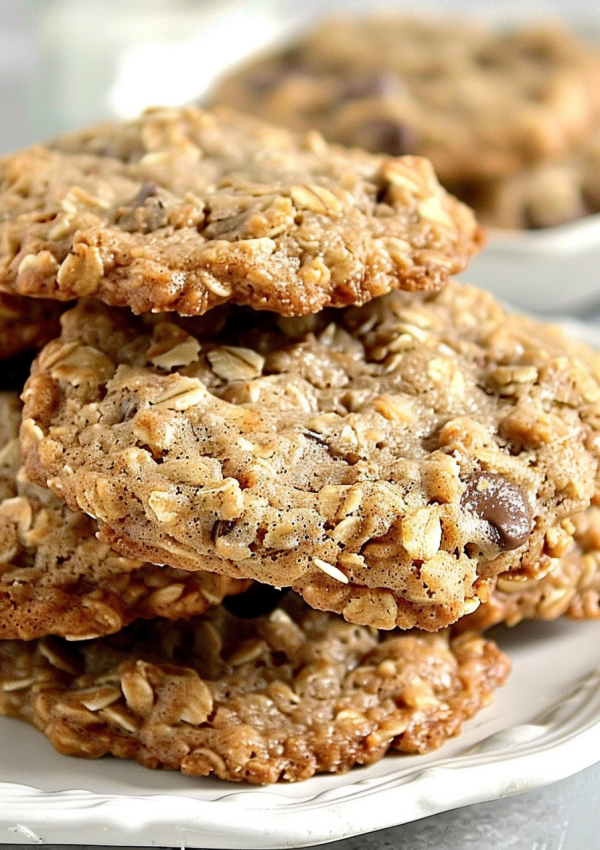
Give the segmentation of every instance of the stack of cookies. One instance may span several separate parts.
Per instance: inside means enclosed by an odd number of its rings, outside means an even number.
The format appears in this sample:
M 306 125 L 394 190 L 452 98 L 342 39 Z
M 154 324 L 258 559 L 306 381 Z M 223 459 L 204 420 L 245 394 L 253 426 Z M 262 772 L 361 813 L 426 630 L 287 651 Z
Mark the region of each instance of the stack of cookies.
M 595 353 L 554 329 L 508 313 L 488 294 L 451 281 L 483 243 L 472 212 L 440 187 L 428 159 L 392 156 L 330 145 L 314 130 L 299 135 L 229 111 L 153 108 L 134 121 L 96 126 L 0 160 L 0 284 L 6 300 L 6 371 L 15 385 L 0 398 L 0 711 L 33 724 L 64 754 L 93 757 L 109 753 L 155 767 L 254 783 L 293 781 L 374 762 L 388 751 L 424 752 L 440 745 L 489 701 L 510 670 L 507 656 L 473 629 L 523 617 L 597 616 L 600 522 L 593 501 L 598 490 L 600 441 L 600 365 Z M 15 352 L 41 348 L 26 377 L 11 366 Z
M 329 140 L 395 155 L 415 152 L 430 158 L 443 185 L 476 209 L 480 222 L 500 228 L 536 228 L 553 226 L 600 210 L 600 53 L 590 41 L 559 24 L 522 23 L 499 28 L 471 20 L 388 13 L 364 18 L 338 17 L 325 20 L 279 51 L 253 60 L 224 77 L 213 91 L 212 102 L 229 105 L 297 130 L 319 129 Z

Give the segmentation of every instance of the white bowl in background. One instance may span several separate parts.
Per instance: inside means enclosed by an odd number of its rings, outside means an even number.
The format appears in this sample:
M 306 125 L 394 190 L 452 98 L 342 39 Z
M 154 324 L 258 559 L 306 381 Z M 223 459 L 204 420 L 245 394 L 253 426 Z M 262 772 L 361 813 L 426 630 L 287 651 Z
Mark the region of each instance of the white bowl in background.
M 500 297 L 518 307 L 539 313 L 576 313 L 584 319 L 588 306 L 590 314 L 600 312 L 600 214 L 594 214 L 569 223 L 540 230 L 488 230 L 489 241 L 487 246 L 471 263 L 461 276 L 461 280 L 490 290 Z

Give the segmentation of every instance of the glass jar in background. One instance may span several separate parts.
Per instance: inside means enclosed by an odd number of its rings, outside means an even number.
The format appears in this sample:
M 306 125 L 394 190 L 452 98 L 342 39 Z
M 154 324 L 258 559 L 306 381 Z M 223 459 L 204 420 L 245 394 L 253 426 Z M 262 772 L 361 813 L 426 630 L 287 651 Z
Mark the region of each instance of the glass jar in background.
M 136 114 L 149 104 L 176 105 L 196 99 L 204 93 L 219 72 L 269 43 L 280 34 L 285 24 L 276 7 L 276 0 L 257 0 L 253 2 L 213 0 L 30 0 L 37 56 L 34 107 L 39 138 L 109 117 L 126 118 Z

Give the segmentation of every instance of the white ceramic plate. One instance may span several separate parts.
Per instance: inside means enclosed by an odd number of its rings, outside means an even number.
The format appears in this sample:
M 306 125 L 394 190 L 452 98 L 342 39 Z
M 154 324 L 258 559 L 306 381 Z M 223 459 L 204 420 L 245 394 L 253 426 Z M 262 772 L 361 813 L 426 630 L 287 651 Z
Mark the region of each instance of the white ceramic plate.
M 513 671 L 506 686 L 500 690 L 494 703 L 469 722 L 460 736 L 428 756 L 393 755 L 368 768 L 357 769 L 341 777 L 317 777 L 303 783 L 260 788 L 239 786 L 213 779 L 196 779 L 175 773 L 148 770 L 132 763 L 108 758 L 93 762 L 60 756 L 36 730 L 17 721 L 0 717 L 0 843 L 71 843 L 126 846 L 164 846 L 214 848 L 294 848 L 323 843 L 400 824 L 457 807 L 506 796 L 549 784 L 586 768 L 600 759 L 600 622 L 579 623 L 562 621 L 523 623 L 513 629 L 497 628 L 492 635 L 513 660 Z M 600 345 L 600 328 L 569 323 L 569 331 Z
M 600 753 L 600 623 L 551 622 L 533 623 L 495 632 L 501 646 L 509 651 L 514 665 L 509 683 L 500 691 L 494 704 L 468 724 L 463 734 L 430 756 L 390 756 L 370 768 L 357 769 L 342 777 L 319 777 L 296 785 L 255 788 L 149 770 L 113 758 L 85 762 L 58 755 L 35 729 L 13 720 L 0 718 L 0 843 L 64 843 L 221 848 L 274 848 L 310 846 L 411 821 L 434 813 L 535 788 L 566 777 L 594 763 Z

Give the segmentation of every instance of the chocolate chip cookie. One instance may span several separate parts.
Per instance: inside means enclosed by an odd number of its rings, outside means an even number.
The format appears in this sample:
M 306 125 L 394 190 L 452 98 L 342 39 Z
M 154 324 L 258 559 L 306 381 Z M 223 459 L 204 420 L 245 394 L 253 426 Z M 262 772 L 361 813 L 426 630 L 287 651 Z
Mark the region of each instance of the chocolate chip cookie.
M 341 16 L 327 20 L 277 52 L 251 61 L 222 79 L 212 94 L 211 103 L 227 104 L 298 130 L 318 129 L 330 140 L 393 154 L 417 153 L 430 158 L 442 182 L 497 178 L 532 163 L 563 154 L 584 139 L 599 114 L 600 55 L 563 27 L 528 24 L 498 29 L 460 19 L 387 14 L 365 17 Z
M 193 316 L 227 300 L 291 316 L 315 312 L 328 305 L 361 304 L 394 288 L 435 289 L 466 265 L 483 240 L 471 211 L 442 190 L 428 161 L 417 157 L 393 158 L 327 145 L 317 133 L 297 135 L 226 110 L 211 114 L 191 107 L 151 110 L 132 121 L 102 125 L 58 138 L 45 147 L 36 146 L 0 160 L 0 290 L 64 300 L 92 294 L 111 304 L 130 306 L 135 312 L 172 311 Z
M 0 637 L 28 640 L 49 634 L 60 635 L 74 641 L 113 633 L 137 618 L 165 617 L 174 619 L 202 613 L 228 595 L 246 590 L 248 583 L 211 573 L 176 570 L 122 557 L 96 539 L 97 523 L 83 513 L 70 511 L 53 493 L 30 482 L 22 469 L 17 437 L 20 420 L 20 404 L 15 393 L 0 393 L 0 435 L 3 441 L 0 457 Z
M 457 620 L 487 598 L 498 574 L 510 570 L 538 578 L 570 545 L 570 527 L 563 520 L 587 507 L 598 488 L 600 393 L 593 354 L 582 344 L 572 343 L 558 330 L 506 312 L 488 293 L 452 282 L 436 295 L 392 293 L 365 306 L 292 319 L 231 307 L 201 320 L 211 330 L 194 333 L 193 325 L 140 317 L 93 302 L 81 303 L 63 316 L 63 334 L 40 353 L 26 387 L 22 445 L 28 475 L 98 521 L 100 538 L 126 556 L 190 570 L 202 569 L 298 590 L 313 607 L 340 613 L 349 621 L 387 629 L 397 626 L 435 630 Z
M 344 773 L 353 766 L 374 763 L 388 751 L 423 753 L 436 748 L 460 730 L 463 722 L 488 704 L 509 673 L 509 659 L 492 643 L 472 634 L 450 642 L 447 634 L 392 633 L 386 638 L 368 628 L 353 626 L 335 616 L 312 610 L 289 598 L 270 615 L 252 621 L 236 619 L 221 607 L 191 621 L 138 623 L 112 637 L 72 644 L 56 638 L 32 642 L 0 641 L 0 712 L 33 723 L 62 754 L 93 758 L 109 753 L 154 768 L 178 769 L 186 774 L 259 784 L 307 779 L 317 773 Z

